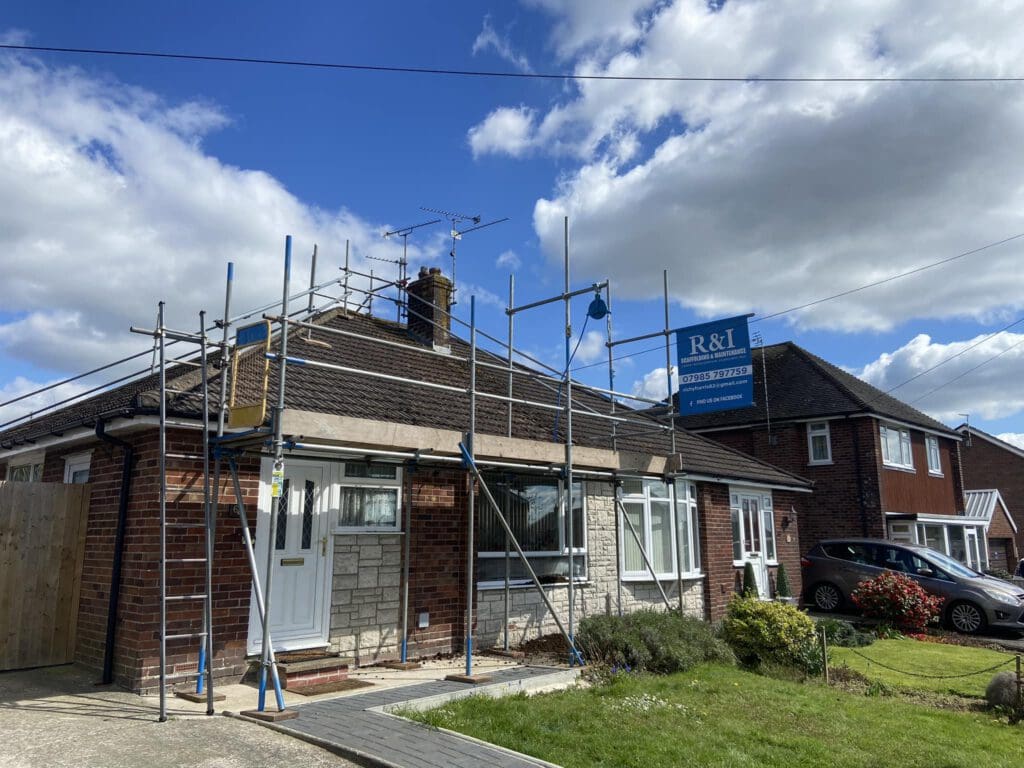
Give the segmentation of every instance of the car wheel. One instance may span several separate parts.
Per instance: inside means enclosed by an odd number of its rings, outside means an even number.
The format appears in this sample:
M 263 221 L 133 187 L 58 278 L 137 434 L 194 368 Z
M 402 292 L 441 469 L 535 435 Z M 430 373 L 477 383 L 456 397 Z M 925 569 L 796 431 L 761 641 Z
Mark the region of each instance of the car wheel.
M 975 604 L 968 602 L 960 601 L 952 604 L 948 611 L 948 621 L 950 626 L 957 631 L 966 634 L 975 634 L 983 630 L 987 623 L 983 611 Z
M 843 598 L 841 593 L 835 585 L 827 582 L 822 582 L 814 587 L 812 591 L 812 600 L 814 604 L 820 611 L 831 612 L 838 610 L 843 603 Z

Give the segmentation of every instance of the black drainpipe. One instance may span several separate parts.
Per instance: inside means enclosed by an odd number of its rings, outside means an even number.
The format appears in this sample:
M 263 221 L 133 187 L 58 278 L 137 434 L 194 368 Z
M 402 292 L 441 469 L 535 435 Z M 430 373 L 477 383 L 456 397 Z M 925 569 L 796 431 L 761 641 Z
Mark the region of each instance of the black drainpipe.
M 865 491 L 860 449 L 860 445 L 858 425 L 847 415 L 847 424 L 851 426 L 853 431 L 854 445 L 855 470 L 857 477 L 857 488 L 861 519 L 862 532 L 862 536 L 868 537 L 868 530 L 867 513 L 865 497 Z
M 124 546 L 134 450 L 132 445 L 120 439 L 111 436 L 106 433 L 104 420 L 98 419 L 96 425 L 95 432 L 98 439 L 123 448 L 122 470 L 117 523 L 109 596 L 105 646 L 101 684 L 109 684 L 113 682 L 114 651 Z

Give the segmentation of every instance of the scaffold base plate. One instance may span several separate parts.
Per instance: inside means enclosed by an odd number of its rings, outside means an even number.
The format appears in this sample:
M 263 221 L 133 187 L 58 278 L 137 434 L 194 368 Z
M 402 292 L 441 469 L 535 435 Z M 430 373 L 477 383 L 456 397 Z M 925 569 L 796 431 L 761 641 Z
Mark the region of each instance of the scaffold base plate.
M 260 711 L 256 710 L 240 711 L 241 715 L 266 722 L 277 722 L 285 720 L 295 719 L 300 716 L 297 710 L 286 709 L 281 711 L 273 710 Z
M 194 703 L 202 703 L 207 701 L 208 697 L 206 693 L 200 693 L 181 691 L 177 691 L 174 695 L 178 697 Z M 226 695 L 221 693 L 215 693 L 213 696 L 213 701 L 222 701 L 226 699 Z
M 445 677 L 445 681 L 459 682 L 463 683 L 476 684 L 489 683 L 494 679 L 490 676 L 486 675 L 478 675 L 450 674 Z

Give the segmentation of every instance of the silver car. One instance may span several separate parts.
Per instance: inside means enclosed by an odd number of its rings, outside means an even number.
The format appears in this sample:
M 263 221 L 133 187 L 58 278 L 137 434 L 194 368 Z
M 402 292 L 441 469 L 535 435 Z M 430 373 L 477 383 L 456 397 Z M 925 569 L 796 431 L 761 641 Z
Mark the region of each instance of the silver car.
M 1024 590 L 1008 582 L 984 575 L 934 549 L 878 539 L 836 539 L 819 542 L 801 560 L 805 603 L 824 611 L 836 611 L 849 604 L 850 593 L 862 581 L 873 578 L 885 570 L 900 572 L 913 578 L 927 591 L 943 599 L 942 616 L 948 626 L 967 634 L 977 633 L 989 626 L 1013 629 L 1024 632 Z

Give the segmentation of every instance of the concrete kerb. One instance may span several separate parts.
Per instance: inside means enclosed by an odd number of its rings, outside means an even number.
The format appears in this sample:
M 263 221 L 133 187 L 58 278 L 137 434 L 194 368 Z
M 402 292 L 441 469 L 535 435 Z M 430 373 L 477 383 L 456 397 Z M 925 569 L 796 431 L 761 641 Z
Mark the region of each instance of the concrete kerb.
M 483 696 L 498 698 L 523 692 L 537 692 L 567 687 L 576 682 L 581 672 L 581 667 L 566 669 L 552 669 L 551 673 L 536 677 L 484 684 L 478 687 L 468 687 L 461 690 L 369 708 L 366 711 L 392 715 L 397 710 L 426 711 L 443 705 L 451 701 L 474 696 Z

